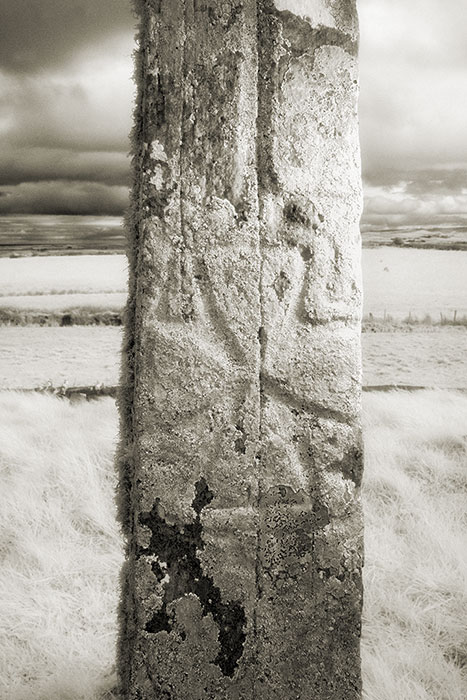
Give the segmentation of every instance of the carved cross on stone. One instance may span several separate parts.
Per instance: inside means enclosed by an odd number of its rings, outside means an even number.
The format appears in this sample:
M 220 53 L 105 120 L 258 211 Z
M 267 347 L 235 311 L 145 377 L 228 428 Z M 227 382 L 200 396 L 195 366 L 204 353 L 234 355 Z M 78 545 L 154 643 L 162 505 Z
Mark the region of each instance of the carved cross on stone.
M 136 69 L 138 92 L 133 139 L 134 182 L 129 230 L 130 283 L 121 394 L 120 515 L 129 542 L 123 578 L 119 666 L 124 698 L 187 700 L 357 700 L 361 690 L 359 654 L 361 599 L 362 531 L 359 491 L 362 462 L 360 439 L 360 218 L 361 196 L 357 116 L 357 21 L 354 0 L 138 0 L 135 5 L 141 20 Z

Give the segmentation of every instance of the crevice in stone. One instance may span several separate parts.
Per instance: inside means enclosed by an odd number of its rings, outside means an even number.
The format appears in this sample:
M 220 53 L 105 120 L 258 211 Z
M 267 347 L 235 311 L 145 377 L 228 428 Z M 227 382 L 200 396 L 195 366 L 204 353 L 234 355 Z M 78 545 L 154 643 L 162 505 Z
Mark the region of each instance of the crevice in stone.
M 246 359 L 245 349 L 239 340 L 238 336 L 232 328 L 229 322 L 230 320 L 221 305 L 214 292 L 215 284 L 212 271 L 210 271 L 206 263 L 201 257 L 193 260 L 193 279 L 196 280 L 204 311 L 206 314 L 208 322 L 213 332 L 227 355 L 233 364 L 240 365 L 244 364 Z
M 169 611 L 169 605 L 184 596 L 190 594 L 196 595 L 200 601 L 204 617 L 210 613 L 219 629 L 219 641 L 220 649 L 214 663 L 218 665 L 225 676 L 232 677 L 242 655 L 246 636 L 246 617 L 244 609 L 239 601 L 223 601 L 220 589 L 215 585 L 212 577 L 204 574 L 198 551 L 203 550 L 205 546 L 202 536 L 201 512 L 211 502 L 214 496 L 205 479 L 202 477 L 195 485 L 195 497 L 191 505 L 197 516 L 193 522 L 180 526 L 169 524 L 160 513 L 160 499 L 157 499 L 151 511 L 140 514 L 139 523 L 151 530 L 151 538 L 147 548 L 140 548 L 138 554 L 155 556 L 160 563 L 159 568 L 161 574 L 164 565 L 164 572 L 168 580 L 164 585 L 164 595 L 161 607 L 146 625 L 146 631 L 152 633 L 164 632 L 173 633 L 173 612 Z
M 239 433 L 239 437 L 235 440 L 234 445 L 236 452 L 240 454 L 246 454 L 246 432 L 243 425 L 243 421 L 239 421 L 235 427 Z

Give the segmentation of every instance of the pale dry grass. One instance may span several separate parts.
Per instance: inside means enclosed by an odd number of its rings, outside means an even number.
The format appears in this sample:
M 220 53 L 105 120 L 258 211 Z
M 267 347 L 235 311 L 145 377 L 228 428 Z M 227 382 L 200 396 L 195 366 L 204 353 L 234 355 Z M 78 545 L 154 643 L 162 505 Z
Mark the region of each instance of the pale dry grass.
M 114 473 L 112 463 L 117 427 L 115 404 L 111 399 L 72 404 L 54 396 L 0 393 L 0 485 L 3 500 L 0 519 L 0 697 L 5 700 L 94 700 L 110 697 L 116 679 L 113 671 L 118 575 L 122 554 L 113 501 Z M 366 524 L 365 600 L 363 634 L 364 700 L 461 700 L 467 696 L 467 618 L 467 583 L 466 538 L 467 468 L 465 456 L 467 427 L 467 396 L 446 392 L 393 393 L 364 395 L 366 462 L 364 497 Z
M 3 297 L 21 296 L 77 294 L 96 293 L 125 293 L 127 286 L 127 260 L 125 255 L 76 255 L 74 256 L 56 256 L 30 257 L 13 259 L 9 258 L 0 258 L 0 302 Z
M 413 393 L 398 392 L 366 395 L 364 416 L 366 463 L 363 495 L 366 520 L 366 552 L 363 640 L 364 700 L 462 700 L 467 697 L 467 496 L 467 397 L 459 393 L 426 391 Z
M 118 574 L 122 557 L 120 535 L 116 522 L 113 495 L 115 479 L 112 463 L 117 431 L 117 419 L 114 400 L 74 404 L 52 396 L 19 394 L 3 392 L 0 396 L 0 489 L 2 496 L 0 523 L 0 698 L 7 700 L 86 700 L 99 697 L 115 683 L 113 670 Z

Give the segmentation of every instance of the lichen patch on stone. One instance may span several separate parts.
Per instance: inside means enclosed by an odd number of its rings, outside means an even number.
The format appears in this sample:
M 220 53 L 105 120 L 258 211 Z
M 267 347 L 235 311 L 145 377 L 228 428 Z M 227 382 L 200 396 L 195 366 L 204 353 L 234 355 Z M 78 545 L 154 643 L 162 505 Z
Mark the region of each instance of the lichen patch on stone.
M 202 510 L 212 501 L 214 494 L 210 491 L 205 479 L 202 477 L 195 485 L 195 497 L 192 503 L 192 507 L 196 514 L 194 521 L 180 526 L 167 523 L 166 519 L 160 515 L 160 499 L 156 500 L 151 512 L 140 514 L 139 523 L 149 529 L 152 534 L 148 546 L 140 549 L 139 556 L 150 556 L 157 559 L 152 563 L 152 570 L 158 580 L 163 582 L 163 601 L 160 608 L 145 625 L 146 632 L 156 634 L 163 631 L 173 633 L 175 609 L 170 604 L 192 593 L 199 599 L 204 616 L 211 614 L 218 628 L 219 651 L 214 661 L 225 676 L 232 677 L 242 655 L 246 636 L 245 632 L 246 618 L 244 609 L 239 601 L 224 601 L 220 590 L 214 583 L 212 577 L 205 575 L 197 552 L 204 549 L 201 516 Z

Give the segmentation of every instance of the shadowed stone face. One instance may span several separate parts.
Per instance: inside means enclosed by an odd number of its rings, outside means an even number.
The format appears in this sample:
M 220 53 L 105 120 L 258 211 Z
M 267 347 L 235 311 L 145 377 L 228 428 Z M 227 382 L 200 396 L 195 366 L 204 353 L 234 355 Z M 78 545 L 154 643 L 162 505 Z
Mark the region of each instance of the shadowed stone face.
M 119 668 L 124 696 L 129 699 L 218 700 L 356 700 L 360 695 L 361 521 L 358 490 L 361 476 L 360 426 L 360 277 L 359 254 L 360 178 L 357 124 L 356 15 L 352 0 L 270 0 L 136 2 L 142 20 L 137 65 L 139 89 L 134 132 L 134 188 L 129 240 L 130 288 L 123 387 L 120 399 L 123 432 L 121 447 L 121 517 L 129 542 L 122 597 Z

